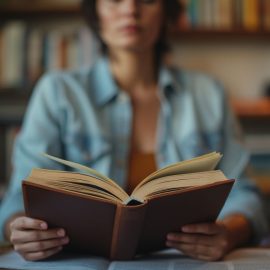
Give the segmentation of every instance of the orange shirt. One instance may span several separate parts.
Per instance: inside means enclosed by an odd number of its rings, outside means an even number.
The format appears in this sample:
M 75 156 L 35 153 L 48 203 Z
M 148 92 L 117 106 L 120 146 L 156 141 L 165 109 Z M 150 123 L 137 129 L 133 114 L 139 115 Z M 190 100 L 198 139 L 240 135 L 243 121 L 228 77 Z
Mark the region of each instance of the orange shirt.
M 133 190 L 142 180 L 153 172 L 157 170 L 156 166 L 155 155 L 154 153 L 143 153 L 136 151 L 132 150 L 130 154 L 129 168 L 128 177 L 128 186 L 127 190 L 129 194 L 133 191 Z

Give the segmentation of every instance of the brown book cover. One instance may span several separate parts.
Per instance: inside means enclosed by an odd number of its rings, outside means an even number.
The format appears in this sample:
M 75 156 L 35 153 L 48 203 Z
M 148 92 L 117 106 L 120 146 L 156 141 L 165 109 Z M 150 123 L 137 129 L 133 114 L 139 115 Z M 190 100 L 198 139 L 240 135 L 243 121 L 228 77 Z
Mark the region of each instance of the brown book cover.
M 166 236 L 169 232 L 179 232 L 182 225 L 201 222 L 214 221 L 217 217 L 224 204 L 234 182 L 234 180 L 224 180 L 219 182 L 201 186 L 186 188 L 180 190 L 161 193 L 157 196 L 153 196 L 141 203 L 126 205 L 116 202 L 100 198 L 88 196 L 83 194 L 77 194 L 33 183 L 27 181 L 23 181 L 23 191 L 26 215 L 30 217 L 44 220 L 49 223 L 49 227 L 63 227 L 70 239 L 70 243 L 66 248 L 73 251 L 86 252 L 92 255 L 104 256 L 113 260 L 128 260 L 133 258 L 137 254 L 142 254 L 163 249 L 165 248 Z

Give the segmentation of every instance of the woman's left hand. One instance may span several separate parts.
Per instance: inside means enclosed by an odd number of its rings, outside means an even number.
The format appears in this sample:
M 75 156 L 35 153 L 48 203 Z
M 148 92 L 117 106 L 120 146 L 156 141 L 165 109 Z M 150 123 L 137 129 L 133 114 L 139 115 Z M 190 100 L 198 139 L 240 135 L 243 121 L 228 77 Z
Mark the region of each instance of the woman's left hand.
M 205 223 L 186 225 L 182 227 L 182 232 L 176 233 L 169 233 L 167 236 L 166 246 L 177 249 L 189 256 L 198 259 L 209 261 L 214 261 L 222 259 L 231 249 L 245 243 L 250 239 L 251 233 L 250 225 L 246 218 L 240 215 L 233 215 L 224 220 L 211 223 Z

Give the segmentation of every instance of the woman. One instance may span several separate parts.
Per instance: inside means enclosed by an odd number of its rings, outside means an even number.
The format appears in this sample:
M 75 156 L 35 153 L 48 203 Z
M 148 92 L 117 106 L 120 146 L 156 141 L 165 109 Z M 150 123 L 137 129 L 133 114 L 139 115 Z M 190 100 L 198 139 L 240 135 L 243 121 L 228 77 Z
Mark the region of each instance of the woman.
M 70 160 L 88 165 L 117 180 L 118 184 L 131 191 L 138 181 L 155 169 L 183 159 L 187 159 L 203 153 L 216 150 L 225 154 L 220 166 L 227 176 L 239 179 L 217 222 L 187 225 L 179 229 L 179 233 L 168 234 L 166 245 L 175 248 L 192 257 L 204 260 L 219 260 L 230 250 L 259 238 L 266 231 L 266 224 L 260 201 L 256 190 L 248 181 L 243 179 L 243 172 L 248 160 L 247 154 L 238 142 L 237 133 L 231 115 L 228 111 L 223 91 L 217 83 L 206 76 L 171 68 L 163 64 L 162 57 L 165 47 L 162 38 L 169 19 L 175 19 L 177 14 L 177 1 L 149 0 L 85 0 L 82 5 L 90 25 L 101 41 L 104 55 L 90 70 L 50 74 L 43 77 L 37 86 L 28 109 L 21 133 L 16 143 L 14 155 L 14 172 L 11 186 L 1 208 L 0 218 L 3 237 L 11 241 L 15 248 L 26 260 L 38 260 L 46 258 L 60 251 L 69 240 L 63 228 L 49 229 L 45 221 L 31 219 L 24 216 L 20 183 L 29 173 L 32 167 L 63 169 L 62 167 L 42 158 L 39 153 L 44 152 Z

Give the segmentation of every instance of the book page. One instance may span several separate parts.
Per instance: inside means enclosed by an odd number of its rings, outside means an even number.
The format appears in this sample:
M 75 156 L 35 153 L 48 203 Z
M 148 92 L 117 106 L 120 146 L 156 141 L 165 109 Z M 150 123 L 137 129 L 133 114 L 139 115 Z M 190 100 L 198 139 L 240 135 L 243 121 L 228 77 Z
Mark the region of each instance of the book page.
M 135 199 L 139 201 L 143 201 L 148 198 L 150 195 L 154 195 L 158 196 L 160 193 L 179 190 L 186 188 L 197 187 L 227 180 L 226 176 L 219 170 L 215 170 L 213 171 L 200 172 L 185 174 L 173 175 L 167 176 L 150 181 L 146 183 L 134 192 L 132 193 L 131 198 Z
M 55 157 L 45 153 L 41 154 L 45 157 L 46 157 L 57 162 L 77 170 L 84 172 L 93 176 L 101 180 L 106 181 L 110 181 L 114 182 L 113 180 L 104 175 L 99 172 L 98 171 L 86 166 L 82 165 L 81 164 L 69 161 L 59 158 Z
M 100 190 L 96 188 L 90 188 L 92 187 L 85 188 L 81 188 L 77 185 L 73 185 L 68 183 L 53 183 L 47 182 L 49 183 L 45 185 L 54 189 L 57 188 L 57 190 L 62 190 L 75 195 L 83 195 L 81 194 L 88 196 L 92 198 L 97 198 L 107 200 L 111 202 L 122 203 L 122 200 L 107 192 Z
M 179 174 L 190 173 L 206 171 L 213 170 L 216 166 L 220 160 L 222 156 L 220 153 L 213 152 L 208 154 L 197 157 L 192 159 L 179 162 L 168 166 L 157 171 L 153 173 L 147 177 L 134 189 L 133 193 L 143 185 L 148 182 L 153 180 L 159 178 L 166 176 Z
M 52 156 L 44 153 L 43 156 L 60 163 L 70 167 L 86 173 L 95 177 L 115 187 L 116 190 L 120 190 L 124 195 L 124 197 L 120 199 L 123 201 L 123 204 L 127 204 L 134 199 L 141 203 L 143 202 L 143 199 L 135 196 L 134 195 L 140 188 L 142 186 L 149 182 L 159 178 L 172 175 L 183 174 L 212 170 L 215 168 L 221 157 L 220 153 L 213 152 L 208 154 L 204 155 L 188 160 L 183 161 L 170 165 L 155 172 L 150 175 L 145 179 L 135 188 L 130 197 L 128 195 L 117 183 L 111 179 L 107 177 L 95 170 L 83 165 Z
M 86 173 L 87 174 L 91 175 L 105 182 L 107 182 L 112 186 L 113 186 L 118 190 L 119 190 L 127 196 L 129 195 L 116 183 L 116 182 L 104 175 L 99 172 L 98 171 L 86 166 L 73 162 L 69 161 L 59 158 L 43 153 L 43 156 L 62 164 L 68 166 L 72 168 Z
M 45 186 L 58 187 L 62 190 L 80 191 L 81 193 L 88 194 L 95 192 L 98 195 L 103 195 L 105 191 L 108 195 L 112 194 L 115 197 L 122 201 L 126 200 L 129 197 L 127 193 L 123 191 L 123 189 L 113 185 L 111 181 L 102 181 L 99 179 L 92 176 L 87 175 L 75 172 L 69 172 L 56 170 L 40 169 L 34 168 L 31 172 L 30 176 L 27 179 L 27 181 L 39 184 Z

